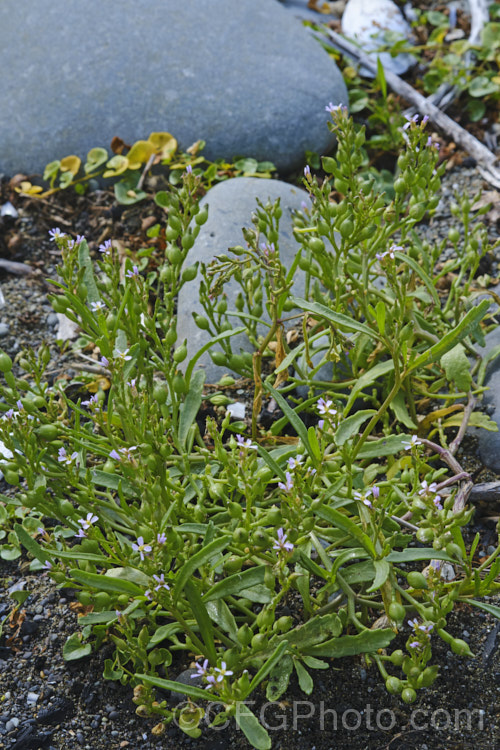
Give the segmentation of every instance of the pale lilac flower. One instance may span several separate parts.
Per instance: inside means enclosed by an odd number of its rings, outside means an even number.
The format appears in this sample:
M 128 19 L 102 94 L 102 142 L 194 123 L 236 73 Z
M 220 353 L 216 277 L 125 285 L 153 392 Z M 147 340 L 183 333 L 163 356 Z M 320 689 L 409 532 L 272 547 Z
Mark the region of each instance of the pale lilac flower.
M 290 472 L 286 471 L 285 474 L 286 478 L 286 482 L 285 483 L 281 482 L 278 482 L 278 487 L 284 491 L 286 492 L 290 492 L 292 490 L 293 486 L 293 480 L 291 475 Z
M 151 601 L 152 599 L 152 593 L 149 589 L 144 592 L 144 596 L 149 600 Z
M 69 237 L 66 241 L 66 246 L 67 250 L 71 250 L 74 249 L 75 245 L 76 244 L 74 239 L 70 238 Z
M 314 476 L 317 472 L 316 468 L 309 467 L 306 472 L 306 477 L 310 477 Z
M 405 450 L 407 450 L 422 444 L 420 440 L 418 439 L 416 435 L 412 435 L 411 438 L 410 442 L 404 442 L 401 444 L 405 446 Z
M 208 684 L 204 688 L 208 690 L 211 689 L 216 683 L 216 679 L 214 675 L 206 675 L 206 677 L 205 678 Z
M 371 489 L 372 494 L 374 499 L 377 500 L 379 499 L 380 493 L 380 489 L 378 486 L 374 485 Z
M 164 532 L 162 532 L 157 534 L 157 542 L 160 546 L 161 545 L 165 544 L 167 540 Z
M 215 666 L 214 671 L 219 673 L 216 678 L 216 681 L 219 682 L 223 681 L 224 677 L 227 676 L 233 675 L 233 671 L 227 670 L 226 665 L 227 664 L 223 661 L 221 662 L 221 666 L 220 668 L 216 667 Z
M 134 278 L 138 278 L 139 276 L 139 270 L 137 265 L 134 265 L 132 270 L 129 269 L 126 273 L 126 277 L 131 279 Z
M 190 175 L 192 174 L 192 167 L 190 164 L 186 166 L 186 173 Z
M 82 524 L 82 528 L 86 530 L 90 528 L 92 525 L 98 521 L 98 517 L 91 512 L 89 512 L 86 517 L 86 519 L 78 519 L 78 523 Z
M 409 647 L 414 648 L 420 648 L 421 646 L 420 642 L 418 641 L 414 641 L 409 644 Z
M 432 631 L 434 627 L 434 623 L 427 623 L 426 625 L 422 624 L 417 626 L 419 630 L 427 634 L 431 632 Z
M 170 590 L 170 589 L 169 585 L 165 582 L 163 572 L 160 576 L 154 575 L 153 576 L 158 585 L 154 587 L 154 590 L 157 591 L 161 588 L 165 588 L 166 590 Z
M 365 505 L 370 508 L 372 508 L 372 502 L 368 498 L 372 493 L 372 489 L 367 489 L 363 492 L 355 491 L 353 492 L 354 498 L 361 501 Z
M 37 533 L 39 533 L 41 535 L 45 535 L 45 529 L 42 527 L 38 527 L 37 529 Z
M 418 493 L 419 495 L 436 494 L 437 490 L 437 486 L 436 482 L 432 482 L 429 486 L 426 480 L 421 481 L 421 488 Z
M 442 563 L 440 560 L 432 560 L 431 562 L 431 566 L 436 570 L 440 570 Z
M 49 570 L 52 568 L 52 563 L 50 561 L 46 561 L 43 566 L 44 569 Z
M 110 256 L 111 255 L 112 247 L 112 241 L 109 239 L 103 243 L 99 246 L 98 251 L 104 255 L 106 256 Z
M 102 366 L 107 367 L 109 366 L 109 360 L 104 356 L 102 356 L 99 362 Z
M 133 391 L 136 387 L 136 378 L 134 378 L 129 381 L 127 381 L 127 384 Z
M 132 355 L 128 355 L 129 348 L 122 352 L 121 350 L 117 349 L 115 350 L 115 354 L 116 358 L 123 362 L 127 361 L 132 359 Z
M 287 541 L 287 534 L 285 534 L 283 528 L 279 528 L 277 531 L 277 539 L 273 545 L 273 549 L 277 551 L 278 553 L 282 550 L 287 551 L 292 551 L 294 547 L 292 543 Z
M 415 631 L 418 626 L 418 621 L 416 618 L 412 620 L 408 620 L 408 625 Z
M 421 126 L 425 125 L 429 119 L 429 117 L 426 113 L 423 118 L 421 124 Z
M 326 401 L 322 398 L 320 398 L 317 403 L 318 411 L 321 415 L 333 417 L 337 415 L 337 411 L 333 408 L 332 409 L 333 403 L 331 400 Z
M 124 620 L 125 622 L 125 617 L 121 611 L 117 610 L 115 610 L 115 613 L 119 624 L 123 624 Z
M 131 452 L 137 448 L 137 446 L 131 446 L 129 447 L 123 447 L 118 449 L 118 452 L 114 449 L 109 453 L 109 457 L 115 460 L 121 461 L 122 460 L 127 460 L 132 462 L 135 459 Z
M 311 179 L 311 175 L 310 166 L 308 165 L 307 164 L 304 168 L 304 175 L 307 180 L 309 180 Z
M 7 419 L 9 420 L 13 418 L 14 414 L 14 410 L 12 408 L 3 414 L 3 419 Z
M 301 201 L 301 208 L 303 212 L 307 212 L 309 211 L 309 207 L 307 203 L 305 201 Z
M 238 445 L 241 449 L 245 448 L 246 449 L 252 449 L 257 450 L 257 446 L 248 438 L 245 440 L 241 434 L 237 434 L 236 436 L 236 440 Z M 240 454 L 241 456 L 241 451 Z
M 437 510 L 442 510 L 442 506 L 441 501 L 440 503 L 441 497 L 438 495 L 437 495 L 433 498 L 433 502 Z
M 50 230 L 49 229 L 49 233 L 50 241 L 55 241 L 55 240 L 64 238 L 66 235 L 61 231 L 59 227 L 57 227 Z
M 77 538 L 86 538 L 87 536 L 83 528 L 80 528 L 78 532 L 74 536 Z
M 198 663 L 195 663 L 195 666 L 198 671 L 194 674 L 189 675 L 191 678 L 202 677 L 207 675 L 208 667 L 209 663 L 208 659 L 205 659 L 202 666 Z
M 321 430 L 324 428 L 325 420 L 321 419 L 318 422 L 318 429 Z
M 16 405 L 19 411 L 21 411 L 25 408 L 24 407 L 21 400 L 20 399 L 16 401 Z
M 134 552 L 139 552 L 141 561 L 145 560 L 144 553 L 152 552 L 152 547 L 149 545 L 144 543 L 144 539 L 141 535 L 137 540 L 137 543 L 132 543 L 132 548 Z
M 290 457 L 287 462 L 288 467 L 291 471 L 301 466 L 303 460 L 303 456 L 299 456 L 295 457 Z
M 87 400 L 81 402 L 82 406 L 88 406 L 91 410 L 95 409 L 100 407 L 99 406 L 98 394 L 96 393 Z
M 407 120 L 407 124 L 403 125 L 403 130 L 407 130 L 411 125 L 412 122 L 417 123 L 419 118 L 419 114 L 416 114 L 411 117 L 407 115 L 405 115 L 405 119 Z
M 75 242 L 76 245 L 78 245 L 82 242 L 85 241 L 85 236 L 83 235 L 77 235 Z
M 100 312 L 106 309 L 106 305 L 100 300 L 95 302 L 91 302 L 91 308 L 92 312 Z
M 63 462 L 67 465 L 72 465 L 78 458 L 78 454 L 76 451 L 71 454 L 71 456 L 68 456 L 64 447 L 60 447 L 58 453 L 58 462 Z
M 343 105 L 342 104 L 336 105 L 335 105 L 331 102 L 326 106 L 325 107 L 325 111 L 326 111 L 331 114 L 333 114 L 333 113 L 341 110 Z

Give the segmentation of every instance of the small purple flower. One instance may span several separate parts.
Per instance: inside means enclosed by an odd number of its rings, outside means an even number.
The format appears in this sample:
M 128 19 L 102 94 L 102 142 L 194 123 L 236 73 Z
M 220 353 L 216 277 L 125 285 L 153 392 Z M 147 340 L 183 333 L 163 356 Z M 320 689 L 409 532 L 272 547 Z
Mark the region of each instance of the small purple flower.
M 124 623 L 125 619 L 125 618 L 124 614 L 120 611 L 119 610 L 115 610 L 115 612 L 118 622 L 120 625 Z
M 414 641 L 409 644 L 409 647 L 414 648 L 419 648 L 421 647 L 421 643 L 418 641 Z
M 87 400 L 81 402 L 82 406 L 88 406 L 91 410 L 99 408 L 98 394 L 96 393 Z
M 217 683 L 218 682 L 222 682 L 225 676 L 228 676 L 233 675 L 233 671 L 227 670 L 226 665 L 227 664 L 223 661 L 221 662 L 221 666 L 220 668 L 216 667 L 215 666 L 214 671 L 219 673 L 216 678 Z
M 127 381 L 127 385 L 132 389 L 135 389 L 136 387 L 136 378 L 134 378 L 129 381 Z
M 202 666 L 198 663 L 195 663 L 195 666 L 198 671 L 194 674 L 189 675 L 191 678 L 202 677 L 206 676 L 207 674 L 209 662 L 208 659 L 205 659 Z
M 407 120 L 407 124 L 403 125 L 403 130 L 406 130 L 411 126 L 412 122 L 417 123 L 419 118 L 419 114 L 416 114 L 411 117 L 407 115 L 405 115 L 405 119 Z
M 325 420 L 321 419 L 318 422 L 318 429 L 321 430 L 324 428 Z
M 158 585 L 154 587 L 154 590 L 157 591 L 161 588 L 165 588 L 166 590 L 170 590 L 170 589 L 169 585 L 165 582 L 164 578 L 164 574 L 159 575 L 161 576 L 153 575 L 153 577 Z
M 208 684 L 206 685 L 205 689 L 208 690 L 215 686 L 216 682 L 216 679 L 214 675 L 206 675 L 205 678 Z
M 83 528 L 80 528 L 78 532 L 74 536 L 77 538 L 83 538 L 87 537 L 87 535 L 84 530 Z
M 94 515 L 92 512 L 89 512 L 86 517 L 85 519 L 78 519 L 78 523 L 82 524 L 82 528 L 86 530 L 90 528 L 92 525 L 98 521 L 98 516 Z
M 236 440 L 238 445 L 241 449 L 252 449 L 257 450 L 257 446 L 248 438 L 246 439 L 245 440 L 241 434 L 237 434 L 236 436 Z
M 426 113 L 423 118 L 421 124 L 421 126 L 423 126 L 428 122 L 429 118 L 429 117 Z
M 287 536 L 284 532 L 283 528 L 279 528 L 277 531 L 277 539 L 273 545 L 273 549 L 277 551 L 278 553 L 282 550 L 287 551 L 292 551 L 294 547 L 292 543 L 287 541 Z
M 105 310 L 106 309 L 106 305 L 100 300 L 95 302 L 91 302 L 91 308 L 92 312 L 101 312 Z
M 51 570 L 52 568 L 52 563 L 49 561 L 45 561 L 43 568 L 47 570 Z
M 404 445 L 406 450 L 412 449 L 412 448 L 422 444 L 420 440 L 418 439 L 416 435 L 412 435 L 410 442 L 403 442 L 402 445 Z
M 3 419 L 5 419 L 9 420 L 13 418 L 14 414 L 14 410 L 11 408 L 3 415 Z
M 299 456 L 295 457 L 290 457 L 287 462 L 288 468 L 292 471 L 301 466 L 303 460 L 303 456 Z
M 57 227 L 50 230 L 49 229 L 49 233 L 50 241 L 56 241 L 56 240 L 64 238 L 66 235 L 61 231 L 59 227 Z
M 64 447 L 60 447 L 58 453 L 58 462 L 62 462 L 68 465 L 72 465 L 78 458 L 78 454 L 76 451 L 71 454 L 71 456 L 68 456 Z
M 135 459 L 131 452 L 137 448 L 137 446 L 131 446 L 129 447 L 123 447 L 118 449 L 118 452 L 114 449 L 109 453 L 109 457 L 113 459 L 118 461 L 127 460 L 131 462 Z
M 112 241 L 109 239 L 103 243 L 99 246 L 98 251 L 104 255 L 106 256 L 110 256 L 112 251 Z
M 129 269 L 126 273 L 126 277 L 131 279 L 134 278 L 139 278 L 139 270 L 137 265 L 134 265 L 132 270 Z
M 186 167 L 186 173 L 190 175 L 192 174 L 192 165 L 188 164 Z
M 317 403 L 318 411 L 321 415 L 333 417 L 337 415 L 337 411 L 333 408 L 332 409 L 333 403 L 331 400 L 326 401 L 322 398 L 320 398 Z
M 379 499 L 380 493 L 380 489 L 378 486 L 374 485 L 371 489 L 372 494 L 374 499 L 377 500 Z
M 102 366 L 107 367 L 109 366 L 109 360 L 104 356 L 103 355 L 99 361 Z
M 132 356 L 128 354 L 129 349 L 124 349 L 126 350 L 122 352 L 121 350 L 117 349 L 115 351 L 115 355 L 117 359 L 118 359 L 122 362 L 128 361 L 132 359 Z
M 363 492 L 355 491 L 353 492 L 354 498 L 360 501 L 365 505 L 370 508 L 372 508 L 372 502 L 368 498 L 372 493 L 372 489 L 367 489 Z
M 426 480 L 423 480 L 421 484 L 421 488 L 418 493 L 420 495 L 435 494 L 437 491 L 437 486 L 436 482 L 432 482 L 429 486 Z
M 152 552 L 152 547 L 144 542 L 144 538 L 141 536 L 137 538 L 137 543 L 132 543 L 132 548 L 134 552 L 139 552 L 141 561 L 145 560 L 144 553 Z
M 157 534 L 157 544 L 161 545 L 165 544 L 167 540 L 164 532 L 162 532 Z
M 331 102 L 326 106 L 325 107 L 325 111 L 326 111 L 331 114 L 335 112 L 340 111 L 342 108 L 342 104 L 336 105 L 335 105 Z
M 437 495 L 433 498 L 433 502 L 437 510 L 442 510 L 443 507 L 440 501 L 441 499 L 442 498 L 438 495 Z
M 21 411 L 25 408 L 24 407 L 21 400 L 20 399 L 16 401 L 16 405 L 19 411 Z
M 308 165 L 307 164 L 304 168 L 304 177 L 309 181 L 310 181 L 312 177 L 311 174 L 310 166 Z
M 81 242 L 85 241 L 85 236 L 83 235 L 77 235 L 77 236 L 75 240 L 75 244 L 77 245 L 81 244 Z
M 290 492 L 293 488 L 294 484 L 293 483 L 293 479 L 290 473 L 291 472 L 286 471 L 285 473 L 286 481 L 285 483 L 282 482 L 278 482 L 278 487 L 284 491 L 286 492 Z

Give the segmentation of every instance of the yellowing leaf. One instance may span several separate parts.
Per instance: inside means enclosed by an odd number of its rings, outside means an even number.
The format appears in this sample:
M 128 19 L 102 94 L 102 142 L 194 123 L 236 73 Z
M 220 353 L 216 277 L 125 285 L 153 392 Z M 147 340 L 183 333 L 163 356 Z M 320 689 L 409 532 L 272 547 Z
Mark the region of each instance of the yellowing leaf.
M 22 181 L 18 187 L 15 187 L 15 191 L 21 194 L 28 195 L 35 195 L 39 193 L 43 192 L 43 188 L 40 186 L 36 186 L 27 181 Z
M 146 163 L 155 152 L 154 146 L 150 141 L 140 140 L 133 144 L 127 156 L 130 169 L 139 169 L 142 164 Z
M 153 146 L 156 153 L 163 159 L 171 159 L 177 149 L 178 144 L 176 139 L 169 133 L 163 132 L 157 132 L 155 133 L 151 133 L 148 140 Z
M 123 173 L 130 167 L 128 157 L 120 155 L 116 155 L 107 162 L 106 166 L 107 168 L 103 175 L 104 178 L 113 177 Z
M 74 155 L 70 155 L 62 159 L 60 163 L 60 167 L 61 171 L 66 172 L 70 172 L 74 177 L 78 172 L 81 165 L 81 160 L 78 156 Z
M 482 428 L 494 432 L 498 431 L 498 426 L 488 415 L 483 412 L 473 412 L 470 417 L 468 422 L 468 426 Z M 445 421 L 442 425 L 444 428 L 451 427 L 459 427 L 462 423 L 463 419 L 462 415 L 456 415 Z

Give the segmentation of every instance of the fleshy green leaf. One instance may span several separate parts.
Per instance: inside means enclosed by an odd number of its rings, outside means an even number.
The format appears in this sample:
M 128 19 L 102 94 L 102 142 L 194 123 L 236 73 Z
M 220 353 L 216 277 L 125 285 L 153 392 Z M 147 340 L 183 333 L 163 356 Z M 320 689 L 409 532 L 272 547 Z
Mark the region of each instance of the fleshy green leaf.
M 470 364 L 468 360 L 464 346 L 458 343 L 455 347 L 442 356 L 440 361 L 441 365 L 445 371 L 448 381 L 453 382 L 459 391 L 468 392 L 470 388 L 472 380 L 470 369 Z
M 381 648 L 386 648 L 396 635 L 392 629 L 388 629 L 368 630 L 354 636 L 348 635 L 333 639 L 317 645 L 309 647 L 306 651 L 307 654 L 329 658 L 338 658 L 376 651 Z
M 65 661 L 74 661 L 86 657 L 91 653 L 92 649 L 91 644 L 82 644 L 83 638 L 82 633 L 73 633 L 66 641 L 63 647 L 63 657 Z
M 344 446 L 345 442 L 358 432 L 360 427 L 367 419 L 375 414 L 377 410 L 371 409 L 366 409 L 357 412 L 341 422 L 335 432 L 334 440 L 338 447 Z
M 269 701 L 277 701 L 288 688 L 290 677 L 293 670 L 293 659 L 286 653 L 283 658 L 277 663 L 271 672 L 266 690 L 266 696 Z
M 266 566 L 261 565 L 230 576 L 214 584 L 206 593 L 203 597 L 204 603 L 229 596 L 251 587 L 264 581 Z
M 179 438 L 181 445 L 185 447 L 185 445 L 189 430 L 195 419 L 201 405 L 206 374 L 203 370 L 197 370 L 193 375 L 189 383 L 189 390 L 182 405 L 179 422 Z
M 178 599 L 187 582 L 198 568 L 207 563 L 215 556 L 221 552 L 226 547 L 229 542 L 229 537 L 224 537 L 215 540 L 201 549 L 192 557 L 187 561 L 179 571 L 174 592 L 174 598 Z

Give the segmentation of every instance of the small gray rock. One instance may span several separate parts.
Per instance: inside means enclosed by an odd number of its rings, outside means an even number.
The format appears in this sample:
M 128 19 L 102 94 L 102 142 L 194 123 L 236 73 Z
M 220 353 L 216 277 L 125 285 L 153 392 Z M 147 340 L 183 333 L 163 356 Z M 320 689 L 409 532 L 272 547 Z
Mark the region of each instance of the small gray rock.
M 130 143 L 148 137 L 151 132 L 167 131 L 173 134 L 184 149 L 200 138 L 206 141 L 205 155 L 210 159 L 249 156 L 272 161 L 283 174 L 301 165 L 306 149 L 324 154 L 333 144 L 324 109 L 329 102 L 347 104 L 347 90 L 338 67 L 295 17 L 274 0 L 254 0 L 250 3 L 219 0 L 122 0 L 118 3 L 95 0 L 54 0 L 38 3 L 27 0 L 2 0 L 0 5 L 1 53 L 0 101 L 10 103 L 0 109 L 0 172 L 42 172 L 48 162 L 74 153 L 84 159 L 91 147 L 107 147 L 115 135 Z
M 189 668 L 180 673 L 175 679 L 175 682 L 182 684 L 203 688 L 204 684 L 201 677 L 198 673 L 198 670 L 194 668 Z M 170 698 L 175 703 L 179 703 L 187 700 L 187 696 L 183 693 L 174 691 L 170 691 Z
M 4 337 L 9 334 L 10 328 L 9 324 L 5 323 L 0 323 L 0 337 Z
M 200 205 L 209 204 L 209 216 L 187 257 L 186 265 L 199 261 L 208 265 L 216 255 L 225 254 L 230 247 L 244 243 L 241 227 L 253 228 L 251 216 L 257 208 L 256 197 L 264 203 L 280 198 L 283 212 L 280 222 L 280 256 L 285 266 L 290 268 L 299 247 L 293 236 L 292 211 L 301 209 L 302 201 L 311 206 L 307 192 L 282 181 L 253 178 L 235 178 L 218 184 L 207 193 Z M 180 292 L 178 302 L 178 341 L 187 339 L 188 355 L 184 365 L 210 340 L 209 334 L 196 326 L 191 313 L 205 315 L 204 310 L 197 296 L 197 281 L 185 285 Z M 206 371 L 206 382 L 217 382 L 225 373 L 229 372 L 228 368 L 216 366 L 205 352 L 197 364 Z M 245 334 L 239 334 L 231 339 L 232 352 L 236 354 L 242 351 L 254 351 Z M 234 303 L 240 288 L 236 281 L 232 280 L 224 286 L 229 310 L 234 310 Z M 304 293 L 306 275 L 298 269 L 295 275 L 293 293 L 299 297 Z M 240 322 L 235 316 L 233 326 L 238 327 Z M 266 330 L 263 324 L 260 333 Z M 261 318 L 266 319 L 266 311 Z

